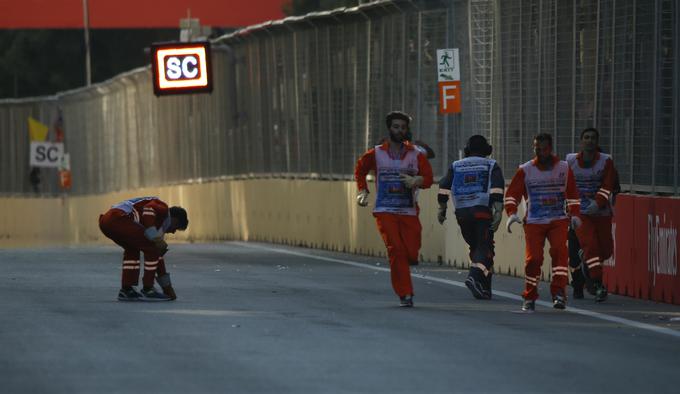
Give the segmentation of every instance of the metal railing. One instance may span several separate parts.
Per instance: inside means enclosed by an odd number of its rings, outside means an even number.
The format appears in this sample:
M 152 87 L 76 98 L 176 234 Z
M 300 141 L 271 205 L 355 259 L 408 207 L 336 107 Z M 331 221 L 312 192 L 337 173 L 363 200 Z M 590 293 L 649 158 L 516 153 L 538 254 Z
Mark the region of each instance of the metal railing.
M 242 29 L 213 41 L 214 92 L 210 95 L 154 97 L 149 68 L 137 69 L 95 86 L 52 96 L 17 100 L 0 100 L 0 194 L 30 194 L 27 121 L 28 115 L 51 125 L 62 109 L 66 150 L 71 156 L 73 183 L 71 194 L 86 194 L 228 177 L 270 176 L 350 179 L 356 159 L 385 135 L 384 114 L 398 108 L 414 115 L 413 131 L 416 138 L 427 142 L 438 154 L 432 163 L 436 173 L 441 175 L 450 161 L 457 159 L 466 139 L 474 133 L 489 136 L 508 179 L 519 164 L 531 158 L 531 137 L 540 131 L 553 133 L 556 150 L 561 156 L 578 148 L 579 130 L 592 125 L 600 129 L 603 148 L 614 156 L 625 190 L 678 195 L 680 114 L 678 114 L 680 51 L 678 2 L 670 0 L 604 0 L 589 2 L 553 0 L 505 0 L 413 1 L 377 1 L 357 7 L 288 18 Z M 437 48 L 459 48 L 462 68 L 462 115 L 439 115 L 435 53 Z M 56 170 L 43 170 L 39 193 L 47 196 L 59 193 Z

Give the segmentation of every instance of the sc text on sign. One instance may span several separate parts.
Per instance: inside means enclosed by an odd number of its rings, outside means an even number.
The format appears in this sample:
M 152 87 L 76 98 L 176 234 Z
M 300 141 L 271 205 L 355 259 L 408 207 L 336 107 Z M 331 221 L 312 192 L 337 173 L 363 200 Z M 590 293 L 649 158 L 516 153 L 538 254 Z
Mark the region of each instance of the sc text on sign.
M 212 82 L 210 58 L 210 42 L 193 42 L 191 43 L 165 43 L 152 45 L 152 64 L 154 92 L 157 95 L 212 92 Z
M 64 147 L 63 143 L 41 142 L 34 141 L 30 143 L 30 157 L 29 164 L 33 167 L 59 167 L 64 153 Z

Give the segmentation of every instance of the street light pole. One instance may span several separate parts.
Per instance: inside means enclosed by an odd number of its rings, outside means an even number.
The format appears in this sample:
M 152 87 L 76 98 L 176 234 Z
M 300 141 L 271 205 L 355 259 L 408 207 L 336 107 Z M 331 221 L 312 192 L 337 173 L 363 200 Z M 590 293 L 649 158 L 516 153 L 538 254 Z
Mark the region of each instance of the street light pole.
M 83 22 L 84 28 L 85 50 L 85 62 L 86 82 L 86 86 L 91 86 L 91 70 L 90 51 L 89 28 L 89 21 L 88 0 L 83 0 Z

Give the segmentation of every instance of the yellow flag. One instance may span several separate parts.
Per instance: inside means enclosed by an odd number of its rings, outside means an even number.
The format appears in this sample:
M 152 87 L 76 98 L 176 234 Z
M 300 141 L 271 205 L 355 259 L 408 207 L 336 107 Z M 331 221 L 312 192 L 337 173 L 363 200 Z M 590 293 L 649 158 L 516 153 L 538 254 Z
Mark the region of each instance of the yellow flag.
M 28 117 L 28 124 L 30 139 L 32 141 L 45 141 L 47 136 L 48 130 L 48 126 L 36 120 L 31 117 Z

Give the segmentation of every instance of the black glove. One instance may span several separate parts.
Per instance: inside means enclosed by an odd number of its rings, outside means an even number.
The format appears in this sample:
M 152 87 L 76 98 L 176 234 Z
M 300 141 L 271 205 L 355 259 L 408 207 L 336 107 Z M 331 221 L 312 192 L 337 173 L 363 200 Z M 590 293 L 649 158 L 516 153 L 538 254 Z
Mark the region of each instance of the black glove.
M 156 238 L 155 237 L 152 241 L 158 250 L 161 257 L 162 256 L 168 251 L 168 244 L 160 237 Z
M 446 214 L 447 208 L 446 204 L 441 204 L 440 202 L 439 206 L 437 218 L 439 223 L 442 225 L 446 220 Z

